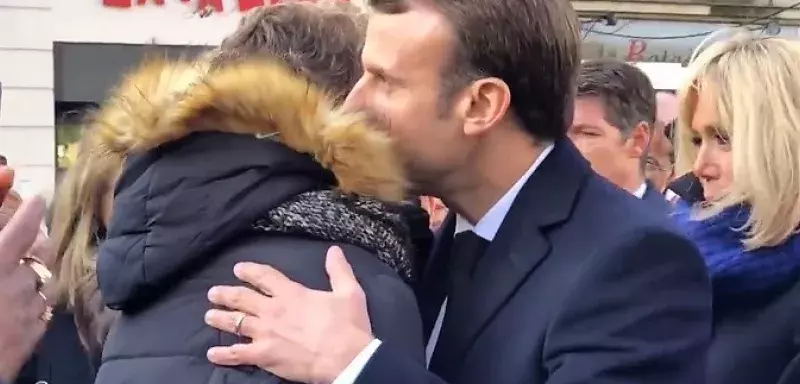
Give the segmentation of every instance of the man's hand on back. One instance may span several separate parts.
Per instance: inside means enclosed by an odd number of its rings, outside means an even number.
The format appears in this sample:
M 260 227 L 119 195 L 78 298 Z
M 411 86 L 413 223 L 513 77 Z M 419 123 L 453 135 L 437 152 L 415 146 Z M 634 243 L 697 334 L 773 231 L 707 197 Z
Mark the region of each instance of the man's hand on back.
M 255 365 L 286 379 L 297 382 L 330 384 L 373 339 L 365 296 L 342 252 L 338 247 L 332 247 L 328 252 L 326 266 L 332 288 L 332 292 L 311 290 L 291 280 L 273 268 L 251 263 L 243 263 L 236 266 L 235 271 L 237 277 L 257 288 L 260 293 L 245 287 L 213 287 L 209 293 L 209 299 L 215 304 L 230 309 L 230 311 L 212 309 L 207 313 L 206 320 L 209 325 L 224 331 L 249 338 L 253 342 L 225 347 L 212 348 L 208 353 L 208 357 L 212 362 L 222 365 Z

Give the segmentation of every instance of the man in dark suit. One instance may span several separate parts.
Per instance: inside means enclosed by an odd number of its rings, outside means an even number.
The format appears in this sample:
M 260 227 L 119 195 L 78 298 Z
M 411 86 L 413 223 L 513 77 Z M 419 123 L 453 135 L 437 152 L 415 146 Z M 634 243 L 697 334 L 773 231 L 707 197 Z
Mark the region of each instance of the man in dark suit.
M 597 59 L 584 61 L 578 80 L 578 88 L 574 119 L 568 135 L 590 163 L 595 171 L 613 183 L 644 201 L 653 208 L 665 213 L 669 212 L 669 206 L 661 192 L 645 179 L 645 171 L 656 124 L 656 92 L 646 74 L 634 66 L 616 59 Z
M 247 263 L 236 266 L 236 276 L 255 287 L 216 287 L 209 292 L 211 303 L 231 310 L 212 309 L 205 318 L 210 325 L 247 338 L 247 343 L 209 349 L 208 358 L 219 365 L 255 365 L 292 381 L 335 384 L 490 383 L 576 384 L 581 383 L 656 384 L 703 383 L 705 351 L 711 336 L 711 294 L 705 266 L 694 246 L 669 225 L 665 217 L 596 174 L 565 134 L 572 121 L 574 87 L 579 66 L 579 23 L 567 0 L 372 0 L 376 12 L 370 20 L 363 55 L 365 73 L 349 97 L 348 103 L 386 121 L 418 193 L 441 197 L 451 211 L 417 290 L 429 361 L 419 361 L 372 337 L 366 299 L 340 249 L 331 248 L 326 266 L 332 291 L 314 291 L 293 282 L 273 268 Z

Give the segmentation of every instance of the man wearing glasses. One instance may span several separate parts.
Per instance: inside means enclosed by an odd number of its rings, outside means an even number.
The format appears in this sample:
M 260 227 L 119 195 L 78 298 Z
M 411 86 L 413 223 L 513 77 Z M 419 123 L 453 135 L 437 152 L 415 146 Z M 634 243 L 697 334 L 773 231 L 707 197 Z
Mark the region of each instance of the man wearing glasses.
M 667 186 L 674 176 L 674 156 L 672 140 L 674 131 L 674 127 L 678 111 L 677 97 L 672 92 L 666 91 L 659 91 L 656 95 L 657 108 L 656 109 L 656 119 L 645 171 L 646 176 L 657 190 L 666 192 Z
M 691 202 L 702 201 L 703 195 L 702 187 L 694 175 L 690 173 L 677 177 L 674 172 L 674 155 L 673 140 L 675 132 L 675 126 L 678 113 L 678 101 L 674 93 L 667 91 L 659 91 L 656 96 L 657 102 L 657 117 L 646 166 L 646 176 L 653 186 L 664 193 L 666 200 L 674 203 L 678 198 Z

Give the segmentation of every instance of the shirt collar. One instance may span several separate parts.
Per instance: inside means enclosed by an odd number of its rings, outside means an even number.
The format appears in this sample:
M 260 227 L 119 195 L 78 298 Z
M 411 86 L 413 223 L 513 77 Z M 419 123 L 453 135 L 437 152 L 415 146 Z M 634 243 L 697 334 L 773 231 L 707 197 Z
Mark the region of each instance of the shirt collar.
M 637 198 L 642 199 L 647 190 L 647 185 L 645 181 L 636 191 L 633 192 L 633 193 Z
M 543 150 L 539 156 L 531 166 L 522 176 L 487 212 L 474 226 L 460 215 L 456 215 L 456 223 L 455 234 L 467 231 L 472 231 L 482 238 L 488 241 L 492 241 L 499 229 L 514 201 L 522 188 L 534 172 L 541 164 L 553 149 L 554 145 L 551 144 Z

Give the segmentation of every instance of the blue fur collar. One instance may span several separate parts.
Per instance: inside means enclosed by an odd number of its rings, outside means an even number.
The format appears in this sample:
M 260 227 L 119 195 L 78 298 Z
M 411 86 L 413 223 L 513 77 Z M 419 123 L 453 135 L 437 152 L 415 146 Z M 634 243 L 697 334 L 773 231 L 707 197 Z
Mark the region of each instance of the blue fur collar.
M 796 282 L 800 279 L 800 236 L 794 235 L 786 242 L 778 246 L 750 251 L 746 251 L 742 244 L 744 234 L 733 229 L 742 227 L 748 218 L 749 210 L 744 206 L 731 208 L 712 218 L 701 221 L 691 220 L 691 206 L 679 202 L 673 214 L 675 221 L 695 243 L 705 260 L 712 281 L 715 298 L 727 297 L 732 298 L 767 293 Z

